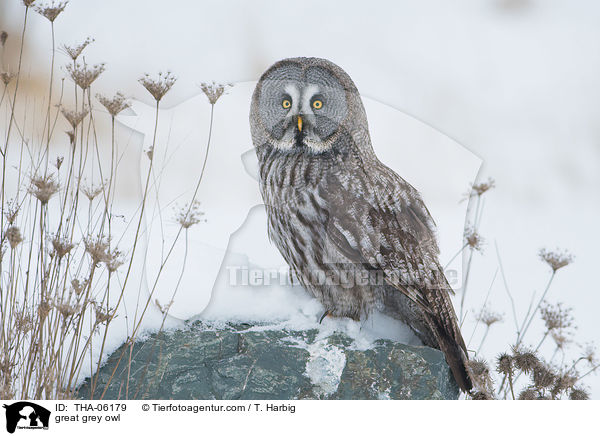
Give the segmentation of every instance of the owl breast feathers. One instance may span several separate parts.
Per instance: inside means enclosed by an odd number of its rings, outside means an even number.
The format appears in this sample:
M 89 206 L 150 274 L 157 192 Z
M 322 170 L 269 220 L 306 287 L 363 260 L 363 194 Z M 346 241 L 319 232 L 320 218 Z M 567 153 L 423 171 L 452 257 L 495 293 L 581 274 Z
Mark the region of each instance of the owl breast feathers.
M 252 100 L 250 116 L 251 131 L 260 166 L 260 187 L 267 211 L 269 236 L 305 289 L 322 303 L 329 315 L 359 320 L 368 317 L 372 311 L 379 310 L 406 323 L 425 344 L 442 350 L 458 384 L 465 391 L 471 391 L 472 383 L 467 368 L 467 352 L 449 295 L 452 291 L 439 263 L 434 223 L 418 192 L 408 183 L 378 160 L 372 149 L 364 107 L 354 83 L 342 69 L 327 60 L 312 58 L 295 58 L 279 61 L 264 73 L 257 85 Z

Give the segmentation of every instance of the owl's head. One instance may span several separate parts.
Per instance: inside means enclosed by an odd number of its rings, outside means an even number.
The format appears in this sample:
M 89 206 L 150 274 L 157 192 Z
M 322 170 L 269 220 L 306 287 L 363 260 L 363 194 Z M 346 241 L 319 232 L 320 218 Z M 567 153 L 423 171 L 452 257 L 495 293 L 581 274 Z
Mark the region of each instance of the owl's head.
M 356 87 L 346 72 L 328 60 L 316 58 L 291 58 L 279 61 L 269 68 L 262 76 L 257 85 L 253 96 L 250 117 L 253 141 L 256 147 L 269 146 L 284 152 L 308 152 L 315 155 L 338 150 L 342 147 L 347 147 L 356 133 L 368 136 L 366 117 L 362 103 Z

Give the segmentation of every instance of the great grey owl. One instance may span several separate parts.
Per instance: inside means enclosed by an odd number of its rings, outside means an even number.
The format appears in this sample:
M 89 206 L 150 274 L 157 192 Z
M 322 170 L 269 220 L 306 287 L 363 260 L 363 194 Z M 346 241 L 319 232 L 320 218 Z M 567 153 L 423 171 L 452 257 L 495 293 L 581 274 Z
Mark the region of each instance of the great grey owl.
M 259 160 L 260 188 L 267 212 L 269 237 L 279 250 L 302 286 L 322 303 L 326 310 L 325 315 L 363 319 L 376 309 L 407 323 L 424 344 L 442 350 L 460 388 L 470 392 L 472 384 L 467 368 L 467 352 L 449 295 L 452 290 L 445 277 L 438 259 L 439 253 L 435 235 L 435 225 L 417 190 L 378 160 L 372 148 L 365 111 L 357 88 L 347 73 L 330 61 L 316 58 L 292 58 L 278 61 L 263 74 L 253 93 L 250 114 L 252 140 Z

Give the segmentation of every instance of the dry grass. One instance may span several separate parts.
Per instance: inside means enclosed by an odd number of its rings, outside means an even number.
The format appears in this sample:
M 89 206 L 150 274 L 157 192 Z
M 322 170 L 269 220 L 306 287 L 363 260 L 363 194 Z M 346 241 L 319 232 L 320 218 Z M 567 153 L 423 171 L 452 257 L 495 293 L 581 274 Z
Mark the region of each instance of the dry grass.
M 84 375 L 92 375 L 92 398 L 102 398 L 104 393 L 94 377 L 102 362 L 108 337 L 116 317 L 124 313 L 124 296 L 133 291 L 131 284 L 135 260 L 144 256 L 140 244 L 153 172 L 152 158 L 144 176 L 143 197 L 131 221 L 132 228 L 117 229 L 113 200 L 119 177 L 119 146 L 115 137 L 115 118 L 130 105 L 126 97 L 118 92 L 111 98 L 95 94 L 100 104 L 96 108 L 92 95 L 95 82 L 102 79 L 105 65 L 77 61 L 93 39 L 88 38 L 81 44 L 60 46 L 70 61 L 64 69 L 67 75 L 60 83 L 74 82 L 72 98 L 68 98 L 63 86 L 60 93 L 56 93 L 54 25 L 60 25 L 60 15 L 68 12 L 67 2 L 42 5 L 26 0 L 23 4 L 23 24 L 21 40 L 1 31 L 0 40 L 2 52 L 0 110 L 7 121 L 0 145 L 2 173 L 0 228 L 0 350 L 0 397 L 7 399 L 61 399 L 77 397 L 77 385 Z M 28 30 L 27 18 L 32 7 L 49 21 L 52 41 L 51 66 L 43 117 L 32 124 L 26 121 L 26 116 L 40 110 L 33 107 L 20 87 L 21 71 L 37 66 L 22 66 L 24 40 Z M 208 155 L 208 148 L 192 201 L 178 212 L 177 219 L 181 227 L 146 296 L 138 291 L 139 307 L 134 316 L 127 316 L 127 338 L 125 350 L 131 350 L 139 334 L 148 306 L 159 308 L 165 322 L 171 303 L 160 305 L 153 296 L 162 271 L 178 241 L 187 245 L 187 230 L 202 220 L 196 197 Z M 175 84 L 176 79 L 170 72 L 153 78 L 145 74 L 139 81 L 156 100 L 155 128 L 152 150 L 156 148 L 156 133 L 159 126 L 160 101 Z M 17 71 L 8 71 L 4 61 L 4 46 L 12 43 L 20 45 Z M 109 138 L 101 137 L 96 117 L 110 117 L 111 134 Z M 207 88 L 212 106 L 224 92 L 224 85 L 213 85 Z M 66 140 L 68 146 L 64 156 L 51 156 Z

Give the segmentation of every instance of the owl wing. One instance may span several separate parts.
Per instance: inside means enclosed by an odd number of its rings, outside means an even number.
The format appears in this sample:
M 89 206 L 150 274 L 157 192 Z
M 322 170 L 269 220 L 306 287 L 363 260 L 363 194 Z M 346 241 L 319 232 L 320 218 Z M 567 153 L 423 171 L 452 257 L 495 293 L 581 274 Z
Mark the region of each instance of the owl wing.
M 368 172 L 355 169 L 343 173 L 357 175 L 351 179 L 329 180 L 328 187 L 340 183 L 339 189 L 330 189 L 328 201 L 330 207 L 327 228 L 328 237 L 339 252 L 352 262 L 361 263 L 372 269 L 383 272 L 385 281 L 419 306 L 439 326 L 434 330 L 440 330 L 455 341 L 466 353 L 466 349 L 449 294 L 453 292 L 439 263 L 439 249 L 436 241 L 435 224 L 417 190 L 386 166 L 377 161 L 376 166 L 370 166 Z
M 440 350 L 444 352 L 447 361 L 461 389 L 469 392 L 473 385 L 467 369 L 468 354 L 449 295 L 452 290 L 438 261 L 439 251 L 436 240 L 435 225 L 417 190 L 388 168 L 377 161 L 377 165 L 369 167 L 369 173 L 356 168 L 331 176 L 327 183 L 328 191 L 320 194 L 327 197 L 329 207 L 327 225 L 327 237 L 340 254 L 351 262 L 363 264 L 366 268 L 383 272 L 385 282 L 402 293 L 423 310 L 423 317 Z
M 327 197 L 328 211 L 327 233 L 330 240 L 343 256 L 352 262 L 364 264 L 367 268 L 382 271 L 386 282 L 401 292 L 427 312 L 432 312 L 431 302 L 427 299 L 423 288 L 438 284 L 432 283 L 432 279 L 440 280 L 431 276 L 442 270 L 437 259 L 439 253 L 435 236 L 435 224 L 416 190 L 387 167 L 381 165 L 380 171 L 361 172 L 346 172 L 341 176 L 332 175 L 327 184 L 328 190 L 320 195 Z M 351 174 L 351 179 L 344 178 L 347 174 Z M 445 290 L 451 290 L 450 286 L 446 284 Z

